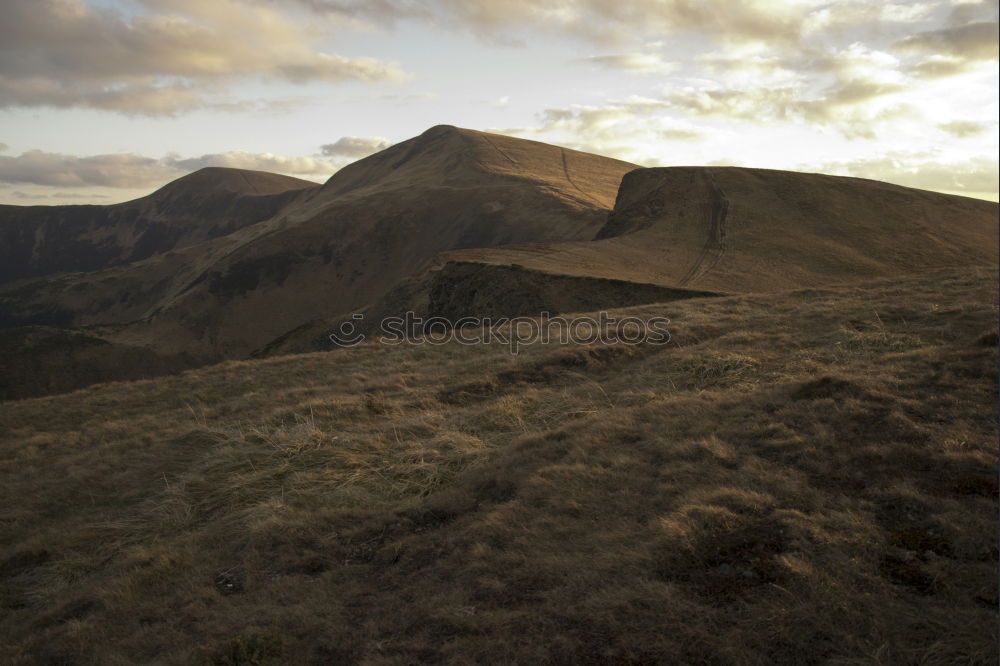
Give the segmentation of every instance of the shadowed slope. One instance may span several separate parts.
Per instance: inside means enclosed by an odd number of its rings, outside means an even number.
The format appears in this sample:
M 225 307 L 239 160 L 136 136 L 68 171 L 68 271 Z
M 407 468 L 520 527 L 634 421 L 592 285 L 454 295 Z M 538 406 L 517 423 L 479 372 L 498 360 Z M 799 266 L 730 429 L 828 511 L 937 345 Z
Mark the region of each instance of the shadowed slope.
M 173 181 L 147 197 L 124 203 L 105 206 L 78 205 L 70 206 L 0 206 L 0 282 L 63 272 L 95 270 L 130 262 L 227 234 L 270 217 L 293 199 L 299 191 L 320 187 L 314 182 L 264 172 L 212 167 L 203 169 Z

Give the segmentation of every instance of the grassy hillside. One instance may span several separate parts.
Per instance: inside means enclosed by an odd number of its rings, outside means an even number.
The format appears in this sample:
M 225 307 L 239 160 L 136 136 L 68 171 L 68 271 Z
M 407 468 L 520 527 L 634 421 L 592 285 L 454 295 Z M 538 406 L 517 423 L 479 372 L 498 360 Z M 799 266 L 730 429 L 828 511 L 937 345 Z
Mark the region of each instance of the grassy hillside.
M 997 552 L 997 286 L 995 270 L 965 269 L 847 287 L 690 300 L 630 308 L 618 314 L 670 317 L 671 344 L 591 347 L 530 346 L 515 358 L 499 346 L 365 344 L 342 352 L 227 363 L 162 379 L 97 386 L 71 394 L 0 404 L 0 662 L 15 664 L 409 664 L 413 663 L 620 664 L 677 663 L 996 664 Z
M 199 364 L 199 360 L 182 354 L 174 355 L 159 353 L 153 349 L 108 341 L 99 331 L 70 329 L 42 326 L 28 326 L 0 330 L 0 401 L 68 392 L 91 384 L 110 381 L 147 378 L 179 372 Z
M 520 247 L 474 249 L 450 253 L 450 260 L 519 265 L 546 272 L 616 279 L 673 287 L 731 293 L 779 290 L 835 284 L 966 265 L 994 264 L 998 255 L 997 204 L 964 197 L 934 193 L 871 180 L 775 170 L 728 167 L 667 167 L 634 170 L 624 177 L 610 218 L 591 242 L 541 243 Z

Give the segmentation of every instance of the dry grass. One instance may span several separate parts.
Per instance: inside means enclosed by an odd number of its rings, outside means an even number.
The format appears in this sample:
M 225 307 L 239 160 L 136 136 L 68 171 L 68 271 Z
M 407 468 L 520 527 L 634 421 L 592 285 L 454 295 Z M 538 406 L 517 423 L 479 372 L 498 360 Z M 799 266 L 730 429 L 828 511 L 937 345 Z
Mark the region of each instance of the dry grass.
M 225 364 L 153 381 L 102 385 L 67 395 L 0 404 L 3 487 L 0 514 L 0 662 L 16 664 L 409 664 L 413 663 L 618 664 L 680 663 L 985 664 L 997 663 L 996 273 L 972 270 L 848 288 L 632 307 L 629 314 L 670 316 L 675 341 L 667 347 L 584 349 L 530 346 L 517 359 L 491 347 L 362 347 L 342 352 Z

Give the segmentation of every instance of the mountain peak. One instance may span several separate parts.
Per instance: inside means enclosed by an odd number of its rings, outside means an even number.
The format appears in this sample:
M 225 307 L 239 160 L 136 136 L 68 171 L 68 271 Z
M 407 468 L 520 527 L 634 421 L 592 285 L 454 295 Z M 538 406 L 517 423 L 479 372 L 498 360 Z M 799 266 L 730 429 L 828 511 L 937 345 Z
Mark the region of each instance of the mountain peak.
M 260 171 L 223 167 L 211 166 L 202 168 L 179 178 L 165 185 L 149 196 L 157 198 L 171 198 L 178 195 L 195 196 L 203 196 L 224 193 L 231 193 L 241 195 L 267 195 L 278 194 L 292 190 L 299 190 L 317 186 L 317 183 L 284 175 Z
M 445 124 L 440 124 L 431 127 L 423 132 L 420 136 L 430 136 L 452 134 L 463 132 L 469 132 L 474 130 L 467 130 L 453 125 Z
M 499 178 L 533 181 L 541 185 L 578 192 L 589 204 L 610 209 L 614 202 L 613 196 L 609 199 L 594 200 L 593 191 L 617 190 L 621 169 L 631 170 L 638 167 L 627 162 L 517 137 L 444 125 L 432 126 L 421 134 L 346 166 L 331 177 L 323 187 L 323 198 L 363 194 L 374 188 L 447 187 L 479 186 L 499 183 Z

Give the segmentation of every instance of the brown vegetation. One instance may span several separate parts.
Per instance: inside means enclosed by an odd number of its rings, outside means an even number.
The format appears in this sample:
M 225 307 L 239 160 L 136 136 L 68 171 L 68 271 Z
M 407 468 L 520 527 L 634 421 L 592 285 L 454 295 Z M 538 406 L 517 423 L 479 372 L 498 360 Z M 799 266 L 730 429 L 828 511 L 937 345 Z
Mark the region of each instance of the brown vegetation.
M 627 314 L 671 317 L 669 346 L 586 348 L 532 345 L 513 358 L 501 346 L 361 346 L 340 352 L 227 363 L 156 380 L 102 385 L 64 395 L 0 404 L 0 493 L 0 662 L 15 664 L 355 664 L 470 663 L 549 664 L 989 664 L 997 662 L 996 270 L 966 269 L 845 287 L 679 301 L 629 308 Z

